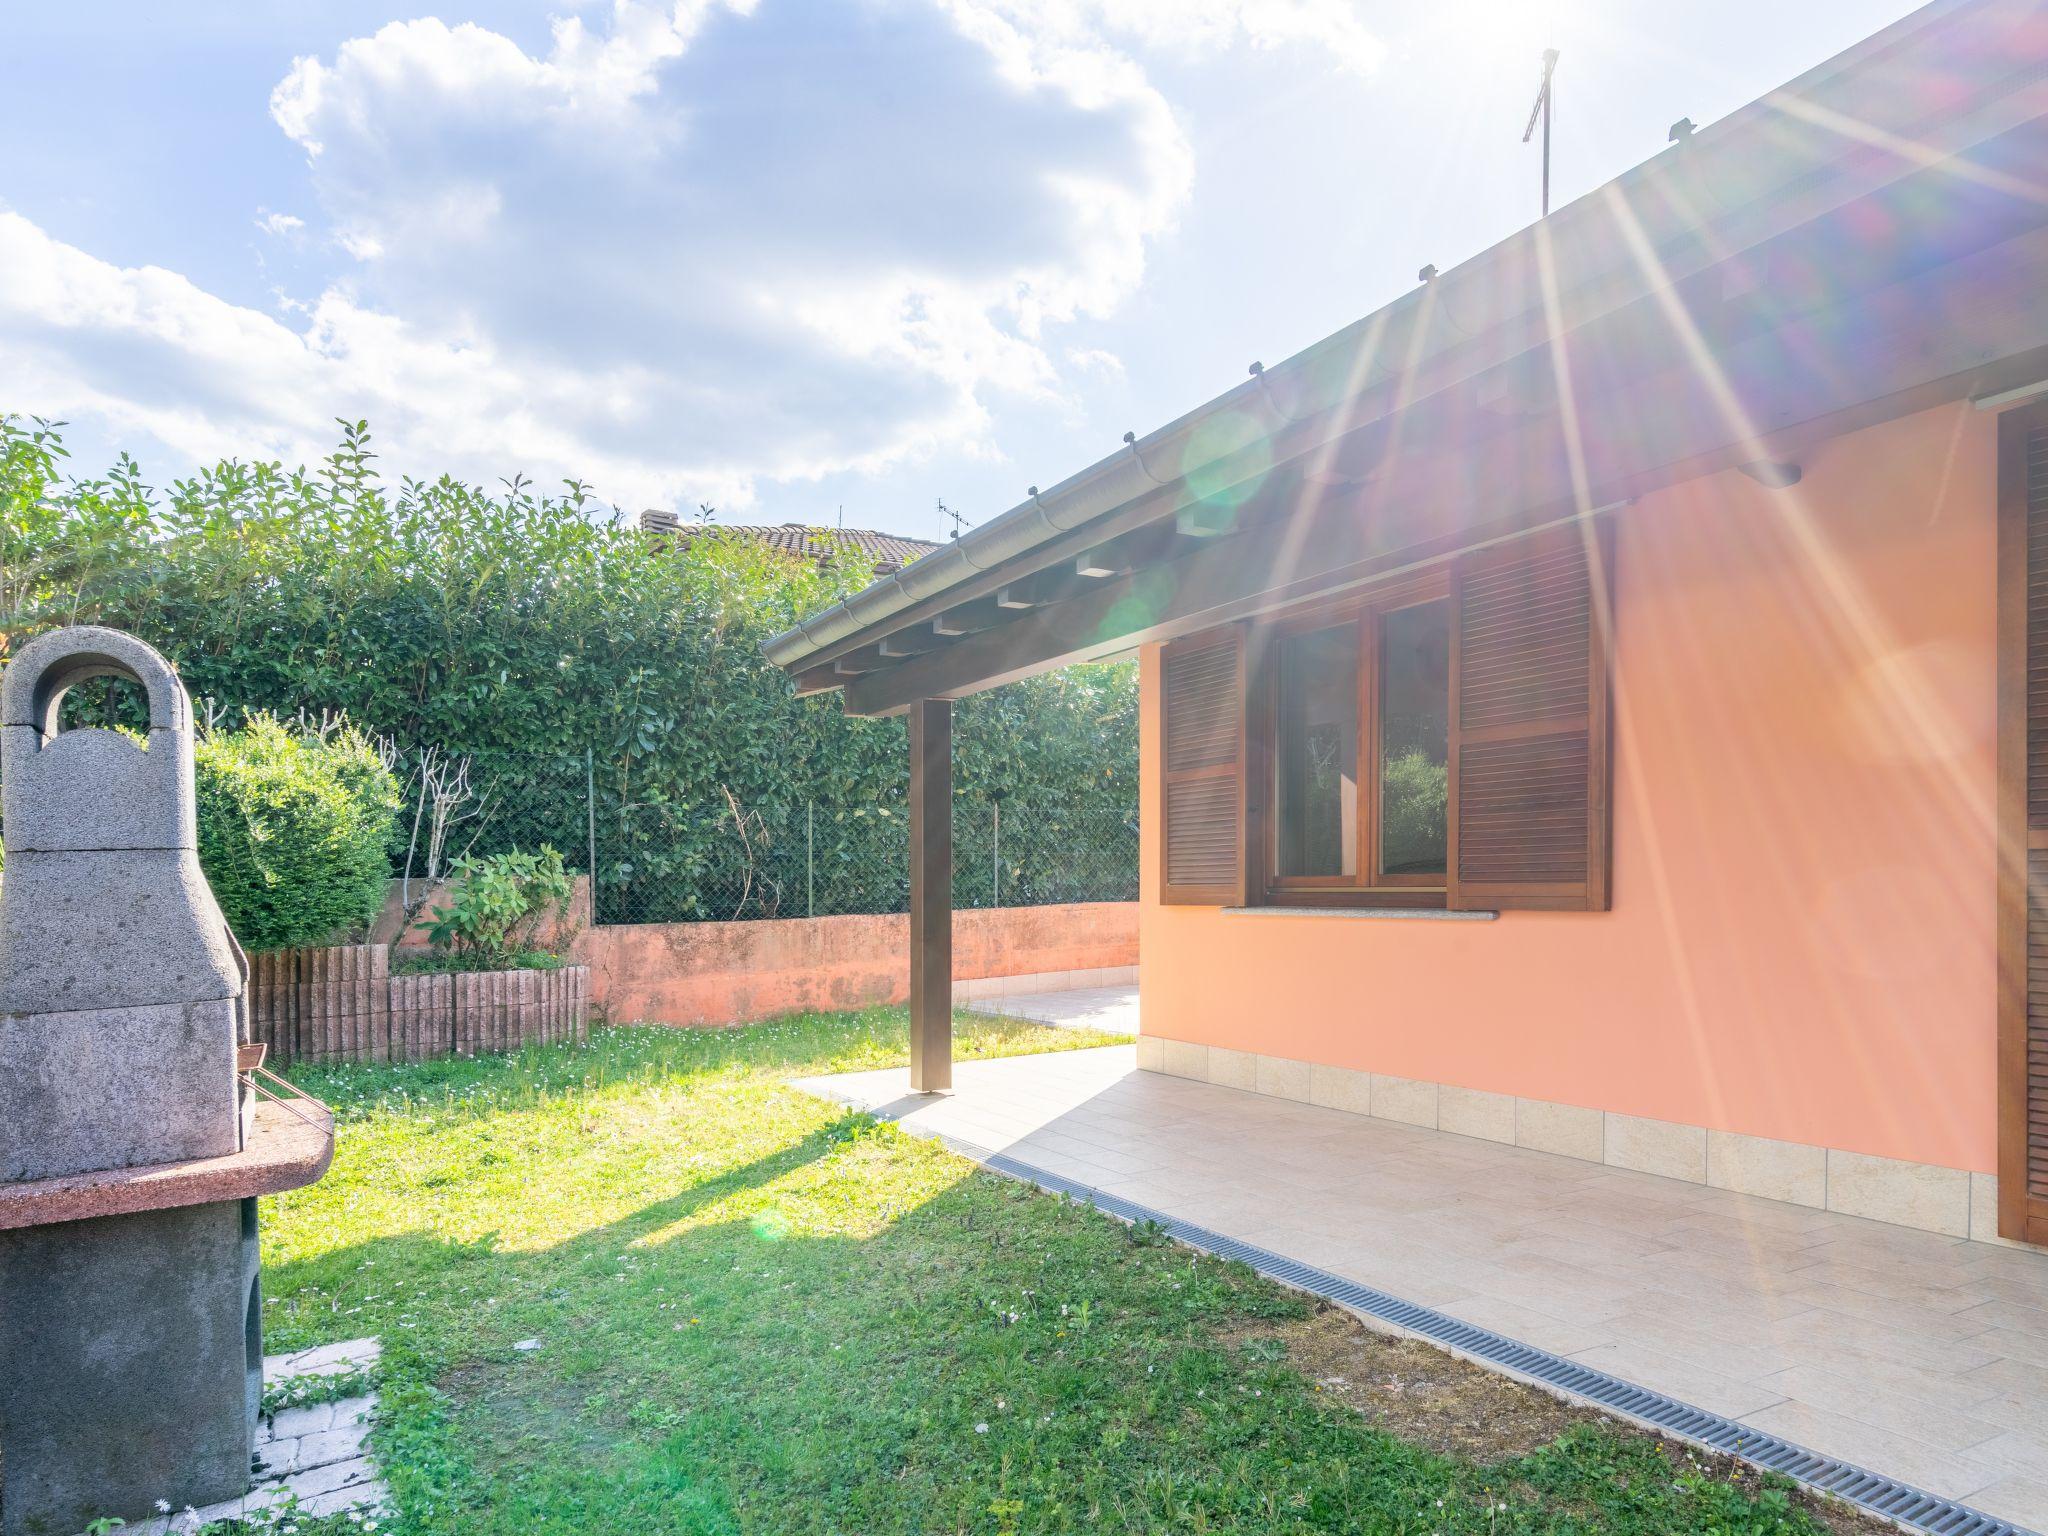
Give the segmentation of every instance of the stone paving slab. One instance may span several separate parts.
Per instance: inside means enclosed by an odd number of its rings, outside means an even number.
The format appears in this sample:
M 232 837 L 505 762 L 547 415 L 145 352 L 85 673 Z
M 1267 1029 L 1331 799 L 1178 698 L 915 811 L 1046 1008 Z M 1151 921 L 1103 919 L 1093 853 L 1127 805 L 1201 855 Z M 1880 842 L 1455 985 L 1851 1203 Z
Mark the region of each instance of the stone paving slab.
M 962 1011 L 1017 1018 L 1064 1028 L 1085 1028 L 1135 1035 L 1139 1029 L 1137 987 L 1133 985 L 982 997 L 960 1003 Z
M 124 1536 L 182 1536 L 212 1523 L 277 1511 L 295 1498 L 298 1512 L 319 1517 L 355 1509 L 363 1513 L 363 1530 L 376 1531 L 389 1517 L 389 1492 L 368 1452 L 367 1439 L 378 1397 L 372 1392 L 343 1400 L 287 1407 L 259 1422 L 255 1451 L 256 1469 L 251 1491 L 244 1497 L 202 1508 L 178 1511 L 124 1527 Z M 373 1366 L 382 1354 L 378 1340 L 366 1338 L 265 1358 L 264 1375 L 267 1386 L 293 1378 L 342 1376 Z
M 381 1343 L 372 1337 L 310 1348 L 288 1354 L 267 1356 L 264 1363 L 266 1385 L 294 1377 L 336 1375 L 372 1367 L 381 1357 Z
M 892 1117 L 907 1130 L 1016 1160 L 1413 1301 L 2037 1530 L 2048 1530 L 2048 1253 L 1984 1244 L 1137 1069 L 1133 1047 L 1120 1046 L 955 1065 L 953 1093 L 912 1096 L 904 1069 L 802 1080 L 797 1087 Z

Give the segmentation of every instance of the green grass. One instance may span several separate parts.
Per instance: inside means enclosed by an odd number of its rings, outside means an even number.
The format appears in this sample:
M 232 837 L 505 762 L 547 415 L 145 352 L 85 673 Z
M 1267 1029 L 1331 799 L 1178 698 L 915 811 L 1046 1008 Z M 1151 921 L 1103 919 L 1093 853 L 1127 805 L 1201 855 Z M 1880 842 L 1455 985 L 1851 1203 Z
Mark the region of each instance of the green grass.
M 299 1081 L 337 1106 L 340 1126 L 334 1170 L 317 1186 L 264 1203 L 266 1319 L 272 1351 L 376 1333 L 385 1343 L 376 1444 L 407 1532 L 695 1533 L 1356 1532 L 1808 1532 L 1820 1529 L 1777 1487 L 1756 1496 L 1629 1433 L 1579 1429 L 1521 1461 L 1486 1469 L 1397 1442 L 1323 1395 L 1276 1350 L 1229 1348 L 1219 1336 L 1252 1320 L 1298 1315 L 1303 1303 L 1248 1272 L 1130 1230 L 1084 1207 L 979 1171 L 941 1149 L 784 1087 L 788 1075 L 899 1064 L 905 1049 L 901 1009 L 720 1031 L 602 1030 L 588 1047 L 532 1050 L 515 1058 L 298 1072 Z M 1102 1043 L 1086 1035 L 994 1022 L 963 1025 L 963 1056 Z

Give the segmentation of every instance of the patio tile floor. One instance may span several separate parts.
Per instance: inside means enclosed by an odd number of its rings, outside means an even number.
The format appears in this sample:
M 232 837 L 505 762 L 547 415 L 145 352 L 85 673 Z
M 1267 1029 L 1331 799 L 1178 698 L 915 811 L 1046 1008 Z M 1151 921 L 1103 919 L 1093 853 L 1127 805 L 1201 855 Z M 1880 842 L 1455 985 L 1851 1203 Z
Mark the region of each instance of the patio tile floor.
M 958 1006 L 964 1011 L 1019 1018 L 1060 1027 L 1094 1029 L 1112 1033 L 1138 1033 L 1138 989 L 1134 986 L 1114 986 L 1049 992 L 995 995 L 962 1001 Z
M 805 1080 L 798 1087 L 888 1115 L 910 1131 L 1010 1157 L 1447 1313 L 2026 1526 L 2048 1530 L 2048 1255 L 1955 1239 L 1136 1069 L 1132 1046 L 957 1064 L 952 1095 L 911 1096 L 902 1069 Z

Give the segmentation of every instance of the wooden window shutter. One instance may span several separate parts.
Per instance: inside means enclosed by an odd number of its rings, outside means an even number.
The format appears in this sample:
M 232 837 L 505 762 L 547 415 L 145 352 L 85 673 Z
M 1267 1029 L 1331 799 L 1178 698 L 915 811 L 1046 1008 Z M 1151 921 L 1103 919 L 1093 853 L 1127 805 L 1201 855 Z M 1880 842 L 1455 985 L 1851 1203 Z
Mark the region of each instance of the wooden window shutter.
M 1449 743 L 1448 905 L 1454 909 L 1608 909 L 1610 719 L 1608 648 L 1611 525 L 1604 521 L 1527 536 L 1463 556 L 1454 565 L 1451 584 L 1451 716 Z
M 1170 904 L 1240 905 L 1244 900 L 1246 697 L 1243 630 L 1235 626 L 1169 643 L 1162 654 L 1163 814 L 1161 900 Z
M 2048 1245 L 2048 404 L 2004 413 L 1999 422 L 1999 1045 L 1998 1226 L 2001 1236 Z

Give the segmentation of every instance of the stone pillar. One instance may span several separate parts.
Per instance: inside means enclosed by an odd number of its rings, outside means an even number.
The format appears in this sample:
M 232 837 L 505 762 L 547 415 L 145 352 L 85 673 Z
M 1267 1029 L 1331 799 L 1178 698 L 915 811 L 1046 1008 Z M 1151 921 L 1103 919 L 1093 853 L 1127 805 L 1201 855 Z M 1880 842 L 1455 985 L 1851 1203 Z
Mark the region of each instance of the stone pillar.
M 153 649 L 115 630 L 80 628 L 45 634 L 21 650 L 0 676 L 0 792 L 4 792 L 5 875 L 0 881 L 0 1189 L 236 1155 L 248 1130 L 235 1053 L 245 1035 L 244 964 L 197 863 L 191 703 L 173 670 Z M 261 1364 L 254 1199 L 225 1200 L 0 1230 L 0 1536 L 73 1536 L 98 1517 L 146 1518 L 157 1499 L 204 1506 L 247 1491 Z M 57 730 L 62 696 L 83 679 L 109 675 L 132 679 L 149 697 L 147 743 L 101 729 Z

